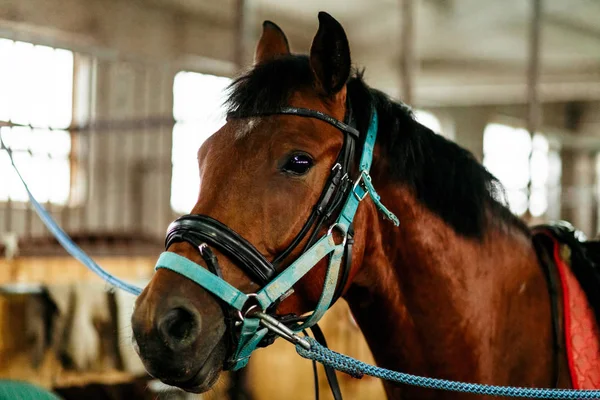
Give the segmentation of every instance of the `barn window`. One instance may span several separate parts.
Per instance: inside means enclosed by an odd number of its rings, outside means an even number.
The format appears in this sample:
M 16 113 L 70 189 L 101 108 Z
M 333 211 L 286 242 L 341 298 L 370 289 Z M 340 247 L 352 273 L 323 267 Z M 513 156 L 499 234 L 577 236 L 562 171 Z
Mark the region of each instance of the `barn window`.
M 450 131 L 446 129 L 442 126 L 442 120 L 435 114 L 431 112 L 420 109 L 414 109 L 413 112 L 417 121 L 430 129 L 435 133 L 440 135 L 450 140 L 454 140 L 455 138 L 454 133 L 452 129 Z
M 71 123 L 72 115 L 73 73 L 73 53 L 65 50 L 4 39 L 0 39 L 0 109 L 0 133 L 4 142 L 13 152 L 15 162 L 35 195 L 39 201 L 63 205 L 69 201 L 71 177 L 70 165 L 71 145 L 71 137 L 67 129 Z M 11 165 L 5 149 L 0 149 L 0 176 L 2 180 L 0 187 L 0 201 L 27 201 L 27 195 Z
M 197 160 L 197 151 L 204 141 L 225 123 L 225 118 L 223 106 L 225 89 L 232 80 L 228 78 L 191 72 L 180 72 L 175 76 L 173 93 L 174 97 L 173 113 L 176 121 L 173 132 L 172 162 L 171 206 L 174 211 L 182 213 L 190 212 L 197 200 L 199 185 L 199 174 Z
M 430 129 L 434 132 L 439 134 L 442 130 L 440 120 L 432 113 L 427 111 L 421 110 L 414 110 L 414 113 L 416 120 Z
M 524 129 L 494 123 L 487 126 L 484 132 L 484 164 L 489 171 L 497 177 L 506 189 L 507 198 L 511 211 L 518 215 L 523 215 L 528 209 L 532 216 L 537 217 L 544 215 L 548 207 L 549 190 L 553 190 L 560 177 L 560 160 L 555 152 L 550 150 L 547 137 L 537 132 L 532 139 L 529 133 Z

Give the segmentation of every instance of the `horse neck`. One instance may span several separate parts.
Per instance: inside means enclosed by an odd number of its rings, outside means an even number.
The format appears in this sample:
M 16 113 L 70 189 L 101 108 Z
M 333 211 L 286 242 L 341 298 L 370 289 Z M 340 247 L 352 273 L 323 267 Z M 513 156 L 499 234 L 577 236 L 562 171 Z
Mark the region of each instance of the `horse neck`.
M 550 384 L 548 368 L 552 365 L 549 300 L 545 280 L 528 236 L 516 227 L 501 223 L 488 229 L 482 238 L 467 238 L 455 233 L 453 229 L 418 202 L 409 190 L 398 187 L 380 189 L 382 197 L 402 222 L 398 229 L 376 215 L 375 209 L 369 203 L 365 250 L 361 265 L 346 298 L 378 364 L 390 369 L 443 378 L 486 383 Z M 400 389 L 389 385 L 385 387 L 391 398 Z M 533 357 L 531 365 L 523 361 L 524 355 Z M 528 371 L 517 368 L 521 364 L 534 370 Z M 522 349 L 521 355 L 511 349 Z M 547 364 L 540 368 L 541 359 Z

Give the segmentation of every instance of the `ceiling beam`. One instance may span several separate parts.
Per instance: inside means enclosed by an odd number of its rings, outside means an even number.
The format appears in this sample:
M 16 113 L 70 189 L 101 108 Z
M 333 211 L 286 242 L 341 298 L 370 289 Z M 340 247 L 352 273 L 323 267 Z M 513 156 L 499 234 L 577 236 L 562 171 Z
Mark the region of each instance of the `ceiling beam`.
M 401 4 L 401 11 L 402 27 L 400 40 L 401 44 L 401 66 L 400 70 L 401 74 L 401 81 L 403 97 L 407 103 L 412 103 L 413 93 L 412 89 L 415 81 L 415 76 L 418 66 L 417 56 L 415 53 L 415 21 L 416 17 L 415 10 L 415 0 L 399 0 Z
M 448 82 L 435 85 L 415 84 L 415 104 L 422 106 L 498 104 L 525 104 L 527 100 L 525 94 L 527 90 L 527 83 L 493 83 L 465 84 Z M 539 99 L 540 103 L 578 101 L 600 101 L 600 81 L 579 81 L 577 82 L 539 82 Z

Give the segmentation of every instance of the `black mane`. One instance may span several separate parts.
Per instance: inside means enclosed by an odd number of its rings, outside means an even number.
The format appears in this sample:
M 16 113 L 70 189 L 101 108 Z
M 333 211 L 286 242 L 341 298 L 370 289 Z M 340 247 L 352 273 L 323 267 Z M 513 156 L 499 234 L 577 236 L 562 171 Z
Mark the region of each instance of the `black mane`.
M 492 216 L 528 232 L 526 225 L 509 211 L 505 204 L 504 189 L 498 180 L 481 165 L 469 151 L 435 133 L 415 120 L 413 113 L 406 105 L 393 101 L 385 94 L 369 87 L 364 83 L 361 72 L 354 70 L 348 82 L 348 93 L 359 131 L 366 132 L 371 116 L 371 107 L 377 108 L 379 119 L 379 142 L 386 153 L 390 174 L 396 179 L 414 189 L 417 198 L 427 207 L 454 228 L 457 233 L 470 237 L 482 237 Z M 309 88 L 314 85 L 308 57 L 301 55 L 289 55 L 259 65 L 233 82 L 229 88 L 229 97 L 226 102 L 228 115 L 251 115 L 274 110 L 288 104 L 291 94 L 299 90 Z

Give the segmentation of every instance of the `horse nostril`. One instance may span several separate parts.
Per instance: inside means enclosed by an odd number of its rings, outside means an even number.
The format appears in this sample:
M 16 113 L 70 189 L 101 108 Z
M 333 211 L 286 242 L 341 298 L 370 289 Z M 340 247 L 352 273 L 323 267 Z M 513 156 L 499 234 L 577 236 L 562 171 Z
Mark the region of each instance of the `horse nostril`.
M 199 335 L 200 327 L 199 316 L 195 313 L 184 307 L 177 307 L 168 311 L 158 322 L 158 330 L 168 346 L 174 350 L 186 347 L 192 343 Z
M 175 339 L 180 340 L 186 338 L 189 334 L 194 324 L 190 313 L 180 308 L 175 309 L 170 311 L 165 318 L 164 323 L 164 327 L 168 335 Z

